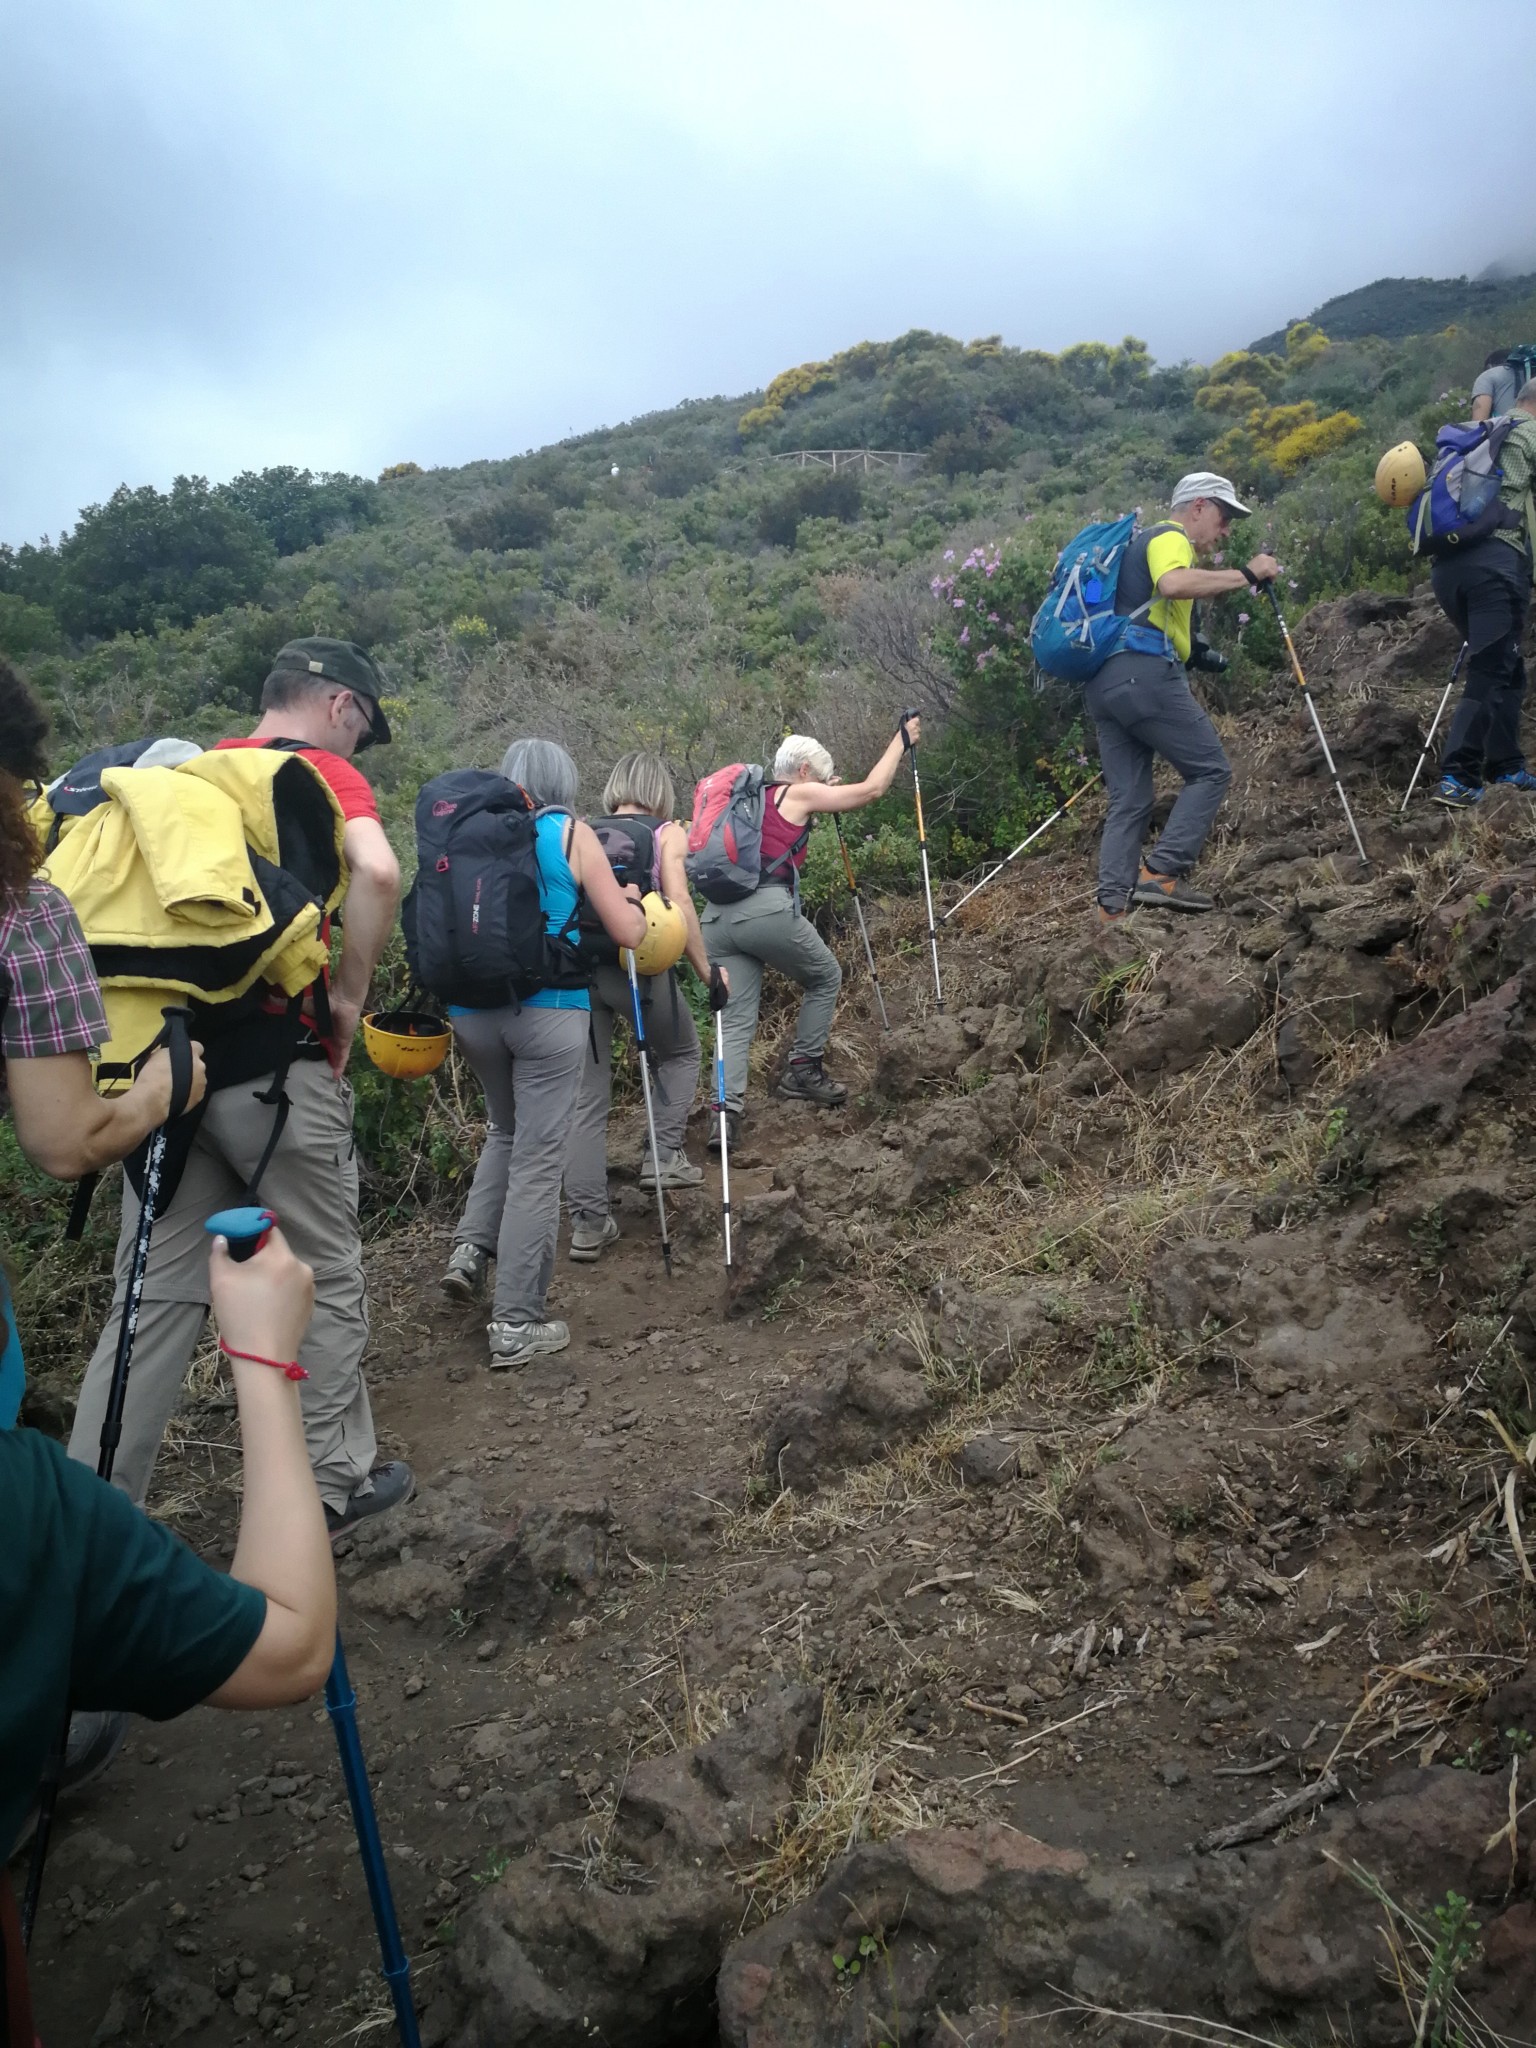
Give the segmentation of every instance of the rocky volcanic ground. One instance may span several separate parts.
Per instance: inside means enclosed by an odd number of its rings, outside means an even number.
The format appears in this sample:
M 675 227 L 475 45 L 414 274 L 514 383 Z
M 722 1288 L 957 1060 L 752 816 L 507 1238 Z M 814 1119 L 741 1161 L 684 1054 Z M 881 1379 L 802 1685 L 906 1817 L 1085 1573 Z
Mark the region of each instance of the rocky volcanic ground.
M 1204 921 L 1148 912 L 1100 934 L 1087 908 L 1095 819 L 980 897 L 942 937 L 949 1004 L 936 1015 L 916 907 L 898 903 L 874 920 L 896 1030 L 882 1038 L 854 969 L 832 1057 L 857 1092 L 835 1118 L 755 1099 L 734 1178 L 740 1259 L 728 1290 L 721 1270 L 716 1181 L 677 1202 L 678 1274 L 663 1277 L 632 1111 L 615 1119 L 622 1240 L 596 1270 L 561 1265 L 553 1308 L 572 1322 L 571 1350 L 516 1376 L 486 1371 L 478 1318 L 437 1298 L 448 1221 L 374 1246 L 375 1403 L 386 1438 L 423 1476 L 419 1501 L 342 1546 L 343 1620 L 382 1825 L 429 2044 L 888 2048 L 1154 2035 L 1160 2014 L 1198 2015 L 1197 2039 L 1412 2041 L 1429 1979 L 1449 1985 L 1465 2041 L 1536 2039 L 1536 1667 L 1530 1649 L 1536 1539 L 1536 845 L 1530 799 L 1499 791 L 1475 817 L 1394 812 L 1456 649 L 1432 604 L 1361 597 L 1315 611 L 1300 642 L 1373 858 L 1363 872 L 1292 696 L 1226 722 L 1238 776 L 1206 867 L 1223 909 Z M 147 1725 L 62 1828 L 35 1957 L 44 2037 L 59 2044 L 388 2041 L 391 2024 L 334 1745 L 322 1710 Z M 229 1553 L 231 1404 L 210 1367 L 162 1469 L 161 1509 L 213 1556 Z

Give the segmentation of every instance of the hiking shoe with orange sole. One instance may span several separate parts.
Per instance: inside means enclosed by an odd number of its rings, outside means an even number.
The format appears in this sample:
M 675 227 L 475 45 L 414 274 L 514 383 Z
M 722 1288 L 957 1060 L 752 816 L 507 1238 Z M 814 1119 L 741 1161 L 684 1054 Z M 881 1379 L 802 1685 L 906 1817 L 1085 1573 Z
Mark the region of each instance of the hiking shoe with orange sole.
M 1216 908 L 1213 897 L 1191 886 L 1185 878 L 1160 874 L 1143 865 L 1133 894 L 1132 903 L 1167 907 L 1192 912 L 1210 912 Z

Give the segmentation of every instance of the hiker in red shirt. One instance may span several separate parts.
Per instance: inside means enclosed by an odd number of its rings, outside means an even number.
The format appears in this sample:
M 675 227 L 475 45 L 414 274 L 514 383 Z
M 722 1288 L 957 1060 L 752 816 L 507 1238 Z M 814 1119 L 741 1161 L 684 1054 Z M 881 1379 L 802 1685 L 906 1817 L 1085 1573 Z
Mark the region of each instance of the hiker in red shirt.
M 261 1179 L 260 1199 L 276 1209 L 293 1250 L 316 1273 L 315 1309 L 300 1359 L 310 1376 L 302 1387 L 306 1443 L 332 1534 L 411 1498 L 415 1478 L 404 1461 L 380 1461 L 361 1361 L 369 1334 L 358 1217 L 358 1173 L 346 1061 L 376 963 L 394 922 L 400 877 L 370 786 L 350 761 L 360 749 L 391 737 L 381 705 L 382 679 L 371 658 L 353 643 L 310 637 L 280 649 L 263 687 L 260 720 L 251 736 L 222 745 L 280 747 L 305 754 L 336 794 L 345 819 L 343 847 L 349 873 L 342 946 L 329 991 L 331 1034 L 322 1043 L 314 1017 L 297 1015 L 280 995 L 208 1051 L 209 1092 L 179 1185 L 154 1228 L 114 1480 L 142 1505 L 166 1425 L 174 1412 L 208 1309 L 208 1265 L 203 1225 L 209 1215 L 240 1202 L 275 1129 L 274 1081 L 286 1057 L 287 1119 Z M 71 1456 L 95 1465 L 122 1311 L 139 1204 L 125 1186 L 113 1305 L 86 1372 L 70 1443 Z M 104 1762 L 122 1737 L 116 1728 L 83 1732 L 77 1715 L 68 1776 L 79 1783 L 88 1767 L 81 1750 L 89 1740 Z

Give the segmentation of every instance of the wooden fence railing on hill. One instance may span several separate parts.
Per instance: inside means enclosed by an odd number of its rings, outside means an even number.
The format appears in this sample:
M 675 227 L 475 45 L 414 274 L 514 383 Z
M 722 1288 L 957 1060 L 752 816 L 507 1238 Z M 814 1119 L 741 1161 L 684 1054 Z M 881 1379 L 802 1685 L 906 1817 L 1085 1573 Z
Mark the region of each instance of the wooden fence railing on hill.
M 917 469 L 925 459 L 921 453 L 863 448 L 848 449 L 807 449 L 786 451 L 772 456 L 774 461 L 803 468 L 813 466 L 830 468 L 834 473 L 847 470 L 859 470 L 865 473 L 875 470 L 887 470 L 899 474 Z

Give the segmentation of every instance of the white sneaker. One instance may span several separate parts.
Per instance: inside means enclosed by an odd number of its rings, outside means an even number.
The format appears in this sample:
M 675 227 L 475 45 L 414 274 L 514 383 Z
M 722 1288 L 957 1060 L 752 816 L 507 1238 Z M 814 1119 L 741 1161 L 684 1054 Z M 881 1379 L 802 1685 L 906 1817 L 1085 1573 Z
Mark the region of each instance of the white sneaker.
M 691 1163 L 682 1149 L 669 1152 L 659 1151 L 660 1183 L 663 1189 L 691 1187 L 703 1184 L 704 1170 Z M 642 1161 L 639 1178 L 641 1187 L 655 1188 L 658 1178 L 648 1149 Z
M 490 1346 L 490 1365 L 493 1370 L 520 1365 L 537 1356 L 562 1351 L 570 1344 L 568 1325 L 559 1320 L 529 1321 L 493 1321 L 487 1327 Z
M 616 1219 L 609 1214 L 600 1219 L 576 1219 L 572 1225 L 569 1256 L 573 1262 L 592 1263 L 598 1260 L 605 1249 L 622 1235 Z
M 483 1290 L 489 1259 L 487 1252 L 473 1243 L 464 1242 L 455 1245 L 439 1283 L 440 1291 L 451 1298 L 466 1302 L 474 1301 Z

